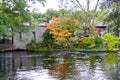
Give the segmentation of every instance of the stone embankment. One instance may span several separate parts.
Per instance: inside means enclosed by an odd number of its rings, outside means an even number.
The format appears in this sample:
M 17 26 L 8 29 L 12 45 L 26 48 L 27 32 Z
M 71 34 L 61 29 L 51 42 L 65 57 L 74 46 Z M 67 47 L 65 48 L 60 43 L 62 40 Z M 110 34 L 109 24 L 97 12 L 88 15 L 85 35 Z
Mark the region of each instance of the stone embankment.
M 12 50 L 18 50 L 18 48 L 15 46 L 11 44 L 0 44 L 0 51 L 12 51 Z M 21 50 L 24 50 L 24 49 L 21 49 Z M 20 48 L 19 48 L 20 49 Z
M 13 50 L 13 45 L 11 44 L 0 44 L 0 51 L 4 51 Z

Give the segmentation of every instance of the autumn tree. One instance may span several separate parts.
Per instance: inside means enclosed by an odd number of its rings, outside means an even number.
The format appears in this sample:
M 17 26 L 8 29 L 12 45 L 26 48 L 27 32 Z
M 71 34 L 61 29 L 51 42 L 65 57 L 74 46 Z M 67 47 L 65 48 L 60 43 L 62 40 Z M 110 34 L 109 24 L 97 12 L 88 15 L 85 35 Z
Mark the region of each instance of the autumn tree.
M 47 29 L 51 30 L 50 31 L 50 35 L 51 34 L 54 36 L 52 37 L 59 41 L 63 41 L 67 40 L 67 37 L 71 36 L 72 33 L 68 30 L 63 28 L 63 27 L 59 25 L 60 19 L 61 18 L 56 18 L 52 19 L 52 20 L 49 24 L 48 22 Z
M 50 34 L 54 35 L 51 37 L 53 38 L 60 42 L 65 42 L 67 47 L 70 46 L 72 46 L 68 44 L 72 41 L 69 39 L 72 39 L 70 38 L 74 36 L 74 32 L 77 31 L 75 30 L 80 28 L 79 23 L 76 19 L 72 18 L 68 18 L 64 17 L 65 18 L 56 18 L 52 19 L 50 23 L 48 23 L 47 28 L 49 31 L 50 29 Z

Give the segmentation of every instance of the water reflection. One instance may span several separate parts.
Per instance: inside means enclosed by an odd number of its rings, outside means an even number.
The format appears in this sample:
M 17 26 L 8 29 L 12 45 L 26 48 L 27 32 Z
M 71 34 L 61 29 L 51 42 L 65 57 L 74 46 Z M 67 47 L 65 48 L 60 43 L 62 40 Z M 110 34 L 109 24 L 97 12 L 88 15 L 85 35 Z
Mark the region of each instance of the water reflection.
M 73 71 L 72 67 L 74 63 L 73 64 L 73 60 L 71 56 L 67 54 L 68 55 L 60 56 L 59 55 L 59 59 L 58 57 L 56 61 L 54 64 L 52 64 L 50 69 L 49 72 L 52 76 L 56 77 L 60 80 L 64 80 L 64 79 L 69 77 L 70 74 L 72 74 L 72 69 Z
M 0 80 L 117 80 L 116 76 L 117 64 L 117 57 L 116 53 L 88 53 L 82 54 L 80 53 L 78 54 L 58 52 L 36 52 L 36 53 L 21 51 L 23 52 L 1 52 L 0 55 Z

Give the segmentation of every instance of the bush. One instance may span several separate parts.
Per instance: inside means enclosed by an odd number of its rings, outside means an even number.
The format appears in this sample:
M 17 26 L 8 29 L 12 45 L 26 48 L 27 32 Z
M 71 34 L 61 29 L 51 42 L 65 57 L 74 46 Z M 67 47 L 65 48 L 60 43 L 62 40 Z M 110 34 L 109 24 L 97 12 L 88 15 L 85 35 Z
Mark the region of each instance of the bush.
M 78 42 L 74 42 L 73 45 L 74 48 L 78 48 L 79 47 L 79 43 Z
M 43 36 L 43 40 L 42 43 L 47 47 L 49 46 L 47 45 L 52 45 L 54 41 L 54 39 L 53 39 L 51 34 L 49 34 L 49 30 L 45 30 L 47 31 L 43 34 L 42 38 Z
M 91 48 L 95 47 L 95 42 L 94 37 L 84 37 L 80 39 L 80 41 L 81 45 L 85 48 Z
M 97 36 L 93 37 L 84 37 L 80 39 L 81 48 L 82 47 L 87 48 L 92 49 L 90 48 L 100 47 L 102 45 L 99 45 L 103 42 L 102 38 L 101 38 Z
M 106 44 L 107 43 L 108 50 L 116 50 L 116 45 L 119 41 L 119 38 L 113 34 L 108 33 L 103 36 L 103 40 Z
M 94 40 L 96 47 L 102 46 L 101 45 L 103 41 L 101 37 L 95 36 L 94 38 L 95 42 Z

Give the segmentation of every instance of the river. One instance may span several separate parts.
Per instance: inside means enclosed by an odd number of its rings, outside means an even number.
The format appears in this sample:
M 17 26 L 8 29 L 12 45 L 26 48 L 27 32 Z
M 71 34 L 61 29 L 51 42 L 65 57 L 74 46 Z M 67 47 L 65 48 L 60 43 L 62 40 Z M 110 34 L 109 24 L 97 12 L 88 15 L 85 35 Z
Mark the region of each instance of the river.
M 65 51 L 46 52 L 36 52 L 18 51 L 15 51 L 11 52 L 0 52 L 0 80 L 117 80 L 117 65 L 118 61 L 117 58 L 117 54 L 114 52 L 85 52 L 87 53 L 79 52 L 72 52 L 72 53 Z

